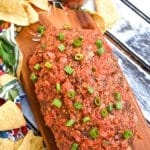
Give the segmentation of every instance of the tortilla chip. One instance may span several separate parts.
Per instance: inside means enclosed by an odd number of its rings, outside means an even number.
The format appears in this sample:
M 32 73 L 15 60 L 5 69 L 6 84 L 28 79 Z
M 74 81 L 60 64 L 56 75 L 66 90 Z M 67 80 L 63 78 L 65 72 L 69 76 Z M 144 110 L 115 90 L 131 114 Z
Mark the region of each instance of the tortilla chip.
M 0 0 L 0 20 L 2 20 L 13 23 L 19 25 L 26 26 L 24 25 L 29 25 L 28 18 L 28 17 L 23 8 L 20 2 L 18 1 L 20 0 Z
M 26 122 L 21 111 L 16 104 L 11 101 L 8 101 L 0 107 L 0 131 L 13 130 L 11 129 L 20 128 L 21 126 L 25 126 L 26 124 Z
M 0 150 L 14 150 L 14 142 L 8 139 L 0 138 Z
M 3 86 L 9 82 L 15 79 L 17 79 L 13 76 L 8 74 L 4 74 L 0 76 L 0 86 Z
M 44 148 L 43 144 L 43 140 L 42 137 L 36 136 L 35 137 L 32 130 L 30 130 L 25 137 L 22 143 L 18 148 L 17 150 L 40 150 Z
M 18 150 L 19 146 L 22 144 L 23 140 L 24 139 L 20 139 L 17 141 L 15 141 L 14 146 L 14 150 Z
M 100 27 L 101 27 L 103 32 L 105 32 L 107 29 L 112 27 L 112 25 L 114 25 L 117 21 L 120 18 L 118 13 L 115 8 L 112 2 L 112 0 L 95 0 L 95 5 L 97 13 L 98 14 L 94 15 L 94 19 L 97 23 L 99 26 Z
M 48 10 L 48 0 L 24 0 L 30 3 L 43 10 Z
M 39 16 L 37 12 L 32 8 L 30 4 L 26 2 L 22 2 L 22 5 L 28 16 L 29 23 L 31 24 L 37 22 L 39 20 Z

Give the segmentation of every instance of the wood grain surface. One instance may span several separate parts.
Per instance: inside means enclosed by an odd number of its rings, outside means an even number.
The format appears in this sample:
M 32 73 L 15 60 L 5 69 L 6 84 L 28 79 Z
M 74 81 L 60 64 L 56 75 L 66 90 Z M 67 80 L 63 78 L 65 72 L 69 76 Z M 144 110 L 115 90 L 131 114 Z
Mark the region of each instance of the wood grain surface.
M 21 80 L 24 88 L 27 95 L 28 99 L 30 105 L 36 121 L 39 129 L 43 137 L 48 150 L 57 150 L 57 149 L 53 135 L 49 128 L 45 126 L 44 122 L 43 117 L 40 111 L 40 107 L 38 101 L 34 92 L 34 86 L 30 80 L 30 71 L 28 65 L 28 61 L 29 57 L 33 52 L 38 42 L 34 42 L 32 41 L 33 35 L 30 33 L 36 32 L 38 27 L 39 23 L 37 23 L 26 27 L 19 33 L 17 37 L 17 41 L 22 52 L 24 57 L 22 72 Z M 73 28 L 74 27 L 82 28 L 91 29 L 97 28 L 95 24 L 89 15 L 85 13 L 72 11 L 73 10 L 66 10 L 66 11 L 56 8 L 52 8 L 51 12 L 47 13 L 44 13 L 40 14 L 40 24 L 44 24 L 42 25 L 48 26 L 52 24 L 57 28 L 61 28 L 65 24 L 71 24 Z M 137 134 L 134 139 L 132 144 L 131 147 L 133 150 L 150 150 L 150 134 L 148 126 L 143 116 L 135 98 L 131 92 L 132 97 L 131 101 L 135 108 L 138 119 L 137 128 Z

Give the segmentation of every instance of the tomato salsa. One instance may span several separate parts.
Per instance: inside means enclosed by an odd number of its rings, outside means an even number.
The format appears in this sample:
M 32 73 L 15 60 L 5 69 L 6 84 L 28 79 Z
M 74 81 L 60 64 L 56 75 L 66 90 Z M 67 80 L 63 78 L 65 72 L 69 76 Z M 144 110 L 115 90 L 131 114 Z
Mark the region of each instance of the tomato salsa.
M 56 29 L 50 26 L 44 33 L 40 43 L 35 49 L 34 53 L 29 60 L 29 66 L 32 72 L 30 77 L 35 85 L 35 92 L 39 101 L 46 125 L 52 129 L 57 145 L 60 150 L 104 150 L 102 149 L 111 150 L 123 150 L 127 149 L 135 134 L 136 128 L 136 117 L 135 112 L 130 102 L 131 97 L 129 93 L 129 87 L 118 65 L 117 60 L 114 56 L 111 49 L 104 39 L 104 37 L 96 30 L 66 29 Z

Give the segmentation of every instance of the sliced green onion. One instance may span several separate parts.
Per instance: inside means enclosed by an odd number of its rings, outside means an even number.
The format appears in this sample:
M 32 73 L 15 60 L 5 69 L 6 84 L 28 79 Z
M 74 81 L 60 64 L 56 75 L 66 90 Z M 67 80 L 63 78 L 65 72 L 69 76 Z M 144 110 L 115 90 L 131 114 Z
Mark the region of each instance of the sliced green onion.
M 52 64 L 48 62 L 45 62 L 45 67 L 49 69 L 53 68 L 52 67 Z
M 60 99 L 56 98 L 55 98 L 52 103 L 52 104 L 58 108 L 61 108 L 62 104 L 62 101 Z
M 98 39 L 95 43 L 98 48 L 101 48 L 103 45 L 102 40 Z
M 74 69 L 73 68 L 69 66 L 65 66 L 64 69 L 65 72 L 70 75 L 74 72 Z
M 89 116 L 85 116 L 87 117 L 84 117 L 82 121 L 83 121 L 83 123 L 89 122 L 91 120 Z
M 94 99 L 94 103 L 96 106 L 100 106 L 101 104 L 100 97 L 98 96 L 97 95 Z
M 79 40 L 83 40 L 83 35 L 80 35 Z
M 102 109 L 101 111 L 101 115 L 102 117 L 106 117 L 108 114 L 108 113 L 106 109 Z
M 38 71 L 41 67 L 39 63 L 38 63 L 34 65 L 34 69 Z
M 104 48 L 102 47 L 97 50 L 97 53 L 99 56 L 103 55 L 104 51 Z
M 89 133 L 89 135 L 92 136 L 90 137 L 94 139 L 98 137 L 99 136 L 99 132 L 97 127 L 95 127 L 91 129 Z
M 64 35 L 61 31 L 58 35 L 58 39 L 61 41 L 65 40 L 64 39 Z
M 128 139 L 132 137 L 133 136 L 133 132 L 131 130 L 127 130 L 122 134 L 124 135 L 122 135 L 124 139 Z
M 44 44 L 43 45 L 42 43 L 41 48 L 43 51 L 46 47 L 46 45 Z
M 65 50 L 65 48 L 64 44 L 60 44 L 58 47 L 59 51 L 61 51 L 61 52 Z
M 122 108 L 122 103 L 120 102 L 116 102 L 115 105 L 117 110 L 121 110 Z
M 71 147 L 71 150 L 77 150 L 79 145 L 80 144 L 74 143 L 73 143 Z
M 44 26 L 40 25 L 38 28 L 38 32 L 42 35 L 44 34 L 45 28 Z
M 74 47 L 81 47 L 82 43 L 83 42 L 79 39 L 74 39 L 73 43 Z
M 74 119 L 69 119 L 71 120 L 67 120 L 65 125 L 68 127 L 70 127 L 74 125 L 75 121 Z
M 75 55 L 75 60 L 80 61 L 81 59 L 82 61 L 84 57 L 83 54 L 78 53 L 78 54 Z
M 73 91 L 69 91 L 67 94 L 68 97 L 70 98 L 74 98 L 76 96 L 76 92 L 72 90 Z
M 56 83 L 56 90 L 58 94 L 61 90 L 61 86 L 60 83 Z
M 111 104 L 107 106 L 107 110 L 108 112 L 112 112 L 113 108 L 113 104 L 112 106 Z
M 94 93 L 94 89 L 92 87 L 88 87 L 88 91 L 91 95 L 92 94 Z
M 116 92 L 115 95 L 115 99 L 117 100 L 121 100 L 121 93 L 120 92 Z
M 74 108 L 75 108 L 79 110 L 83 108 L 83 106 L 80 102 L 76 102 L 73 104 Z
M 33 73 L 30 75 L 30 78 L 33 82 L 37 80 L 38 79 L 36 75 Z

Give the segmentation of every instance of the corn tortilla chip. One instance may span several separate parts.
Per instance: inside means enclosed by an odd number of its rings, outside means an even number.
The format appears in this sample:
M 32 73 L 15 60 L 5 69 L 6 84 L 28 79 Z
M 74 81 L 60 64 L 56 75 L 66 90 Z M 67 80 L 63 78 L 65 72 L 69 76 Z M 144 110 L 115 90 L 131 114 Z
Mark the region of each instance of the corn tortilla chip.
M 8 139 L 6 139 L 0 138 L 0 150 L 14 150 L 14 142 Z
M 17 79 L 13 76 L 8 74 L 4 74 L 0 76 L 0 86 L 3 86 L 9 82 L 15 79 Z
M 11 101 L 8 101 L 0 107 L 0 131 L 13 130 L 11 129 L 20 128 L 21 126 L 25 126 L 26 124 L 26 122 L 21 111 L 16 104 Z
M 19 25 L 26 26 L 24 25 L 29 25 L 28 18 L 28 17 L 21 4 L 19 1 L 20 0 L 0 0 L 0 20 L 8 21 L 9 22 Z
M 116 23 L 119 18 L 120 18 L 118 13 L 115 8 L 111 0 L 95 0 L 95 5 L 97 13 L 98 14 L 94 16 L 94 21 L 95 19 L 98 25 L 99 23 L 100 28 L 101 26 L 104 33 L 107 29 L 112 27 L 112 25 Z
M 48 0 L 24 0 L 30 3 L 43 10 L 48 10 Z
M 22 144 L 23 140 L 24 139 L 19 139 L 19 140 L 14 142 L 14 150 L 18 150 L 19 146 Z
M 30 4 L 26 2 L 22 2 L 22 5 L 28 16 L 29 23 L 31 24 L 37 22 L 39 20 L 39 16 L 37 12 L 32 8 Z

